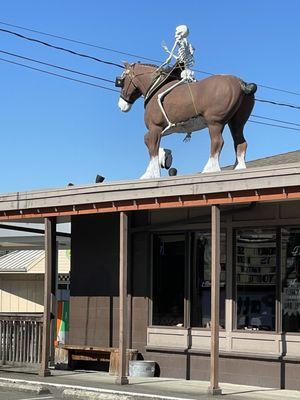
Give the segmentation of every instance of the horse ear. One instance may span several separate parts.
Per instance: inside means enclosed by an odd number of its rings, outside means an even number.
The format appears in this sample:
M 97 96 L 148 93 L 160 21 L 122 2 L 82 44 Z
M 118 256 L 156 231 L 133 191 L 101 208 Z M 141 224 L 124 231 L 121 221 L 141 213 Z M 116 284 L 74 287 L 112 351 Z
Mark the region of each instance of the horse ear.
M 125 69 L 130 65 L 127 61 L 123 61 L 123 62 Z

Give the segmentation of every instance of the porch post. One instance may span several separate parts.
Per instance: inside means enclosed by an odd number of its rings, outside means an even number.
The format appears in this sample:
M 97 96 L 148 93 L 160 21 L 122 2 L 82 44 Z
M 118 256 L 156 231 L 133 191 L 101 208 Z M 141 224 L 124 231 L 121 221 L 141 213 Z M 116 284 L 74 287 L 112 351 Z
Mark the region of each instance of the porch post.
M 215 395 L 221 394 L 222 392 L 219 386 L 219 309 L 220 287 L 220 211 L 219 206 L 213 205 L 211 208 L 211 346 L 210 369 L 210 382 L 209 393 Z
M 43 325 L 42 352 L 41 359 L 41 363 L 39 373 L 40 376 L 48 376 L 51 374 L 49 369 L 50 349 L 51 325 L 51 294 L 52 280 L 54 275 L 53 271 L 56 265 L 56 256 L 53 257 L 56 243 L 55 231 L 56 225 L 56 218 L 45 218 L 45 264 L 44 287 L 44 302 Z
M 127 325 L 126 323 L 127 317 L 126 319 L 127 308 L 126 304 L 127 298 L 127 261 L 128 239 L 128 216 L 126 212 L 120 212 L 120 242 L 119 265 L 119 366 L 118 375 L 116 379 L 116 384 L 124 385 L 129 383 L 126 374 L 126 342 L 127 344 L 126 335 L 126 329 Z

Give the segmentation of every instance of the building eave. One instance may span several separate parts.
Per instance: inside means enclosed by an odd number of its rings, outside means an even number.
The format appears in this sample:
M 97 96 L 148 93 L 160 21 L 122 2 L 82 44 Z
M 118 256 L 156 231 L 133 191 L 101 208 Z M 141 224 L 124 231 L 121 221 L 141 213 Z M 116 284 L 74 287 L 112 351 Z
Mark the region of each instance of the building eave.
M 147 180 L 137 180 L 68 187 L 64 188 L 12 193 L 0 196 L 0 220 L 18 220 L 23 219 L 56 216 L 66 216 L 86 214 L 181 207 L 201 206 L 217 204 L 236 204 L 240 203 L 294 199 L 300 199 L 300 163 L 263 167 L 235 171 L 230 170 L 216 173 L 189 175 Z

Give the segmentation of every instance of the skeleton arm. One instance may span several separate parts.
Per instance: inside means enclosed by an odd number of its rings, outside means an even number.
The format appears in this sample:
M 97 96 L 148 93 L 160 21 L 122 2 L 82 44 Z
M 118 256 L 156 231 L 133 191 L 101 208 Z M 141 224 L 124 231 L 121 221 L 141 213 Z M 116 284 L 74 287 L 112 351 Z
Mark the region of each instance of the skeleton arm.
M 169 54 L 168 58 L 165 61 L 159 68 L 160 69 L 164 66 L 170 63 L 170 62 L 173 56 L 177 61 L 177 57 L 178 58 L 174 53 L 176 48 L 178 44 L 178 40 L 176 40 L 171 50 L 169 50 L 164 42 L 162 44 L 163 49 Z

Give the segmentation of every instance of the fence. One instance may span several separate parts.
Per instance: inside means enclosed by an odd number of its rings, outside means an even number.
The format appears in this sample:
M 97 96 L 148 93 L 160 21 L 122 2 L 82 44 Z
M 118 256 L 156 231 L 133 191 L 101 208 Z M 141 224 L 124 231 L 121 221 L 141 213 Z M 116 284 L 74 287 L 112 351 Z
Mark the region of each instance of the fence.
M 34 315 L 30 314 L 26 315 L 20 315 L 4 314 L 0 313 L 0 364 L 14 364 L 18 365 L 31 363 L 34 364 L 41 362 L 42 332 L 43 323 L 42 322 L 42 315 Z

